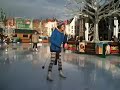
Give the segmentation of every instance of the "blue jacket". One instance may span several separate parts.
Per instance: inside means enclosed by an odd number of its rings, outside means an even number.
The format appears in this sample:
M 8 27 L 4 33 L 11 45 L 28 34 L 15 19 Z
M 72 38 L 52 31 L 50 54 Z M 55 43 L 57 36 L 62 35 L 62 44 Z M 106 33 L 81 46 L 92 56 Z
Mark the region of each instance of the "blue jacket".
M 52 32 L 52 34 L 50 38 L 50 44 L 51 42 L 50 51 L 53 52 L 61 52 L 61 45 L 64 40 L 64 33 L 62 33 L 56 29 Z

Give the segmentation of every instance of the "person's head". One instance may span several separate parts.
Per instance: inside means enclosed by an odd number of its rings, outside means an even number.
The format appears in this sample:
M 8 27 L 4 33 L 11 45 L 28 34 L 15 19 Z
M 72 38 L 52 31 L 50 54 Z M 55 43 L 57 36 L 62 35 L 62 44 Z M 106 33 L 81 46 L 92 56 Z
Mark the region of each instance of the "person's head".
M 116 38 L 115 34 L 113 37 Z
M 33 33 L 36 34 L 37 34 L 37 32 Z
M 76 39 L 80 37 L 78 36 L 76 36 Z
M 7 38 L 8 36 L 9 35 L 4 36 Z
M 59 24 L 58 24 L 57 28 L 62 32 L 64 32 L 65 28 L 65 24 L 63 23 Z

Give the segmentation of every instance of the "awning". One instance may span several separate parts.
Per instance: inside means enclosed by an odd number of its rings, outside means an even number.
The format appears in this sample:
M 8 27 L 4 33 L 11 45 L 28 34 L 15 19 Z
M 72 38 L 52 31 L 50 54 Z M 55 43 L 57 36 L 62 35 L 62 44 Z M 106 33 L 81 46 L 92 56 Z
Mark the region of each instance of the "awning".
M 30 30 L 24 29 L 15 29 L 15 33 L 19 33 L 23 34 L 21 33 L 28 34 L 32 34 L 38 31 L 34 30 Z

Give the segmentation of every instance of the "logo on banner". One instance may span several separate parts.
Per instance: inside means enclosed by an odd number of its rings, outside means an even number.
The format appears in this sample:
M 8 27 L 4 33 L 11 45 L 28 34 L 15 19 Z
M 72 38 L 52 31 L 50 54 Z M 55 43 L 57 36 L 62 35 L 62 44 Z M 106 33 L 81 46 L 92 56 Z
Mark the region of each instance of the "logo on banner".
M 84 42 L 80 42 L 79 45 L 79 52 L 85 52 L 85 43 Z
M 27 19 L 26 21 L 25 19 L 25 24 L 30 24 L 31 22 L 31 21 Z

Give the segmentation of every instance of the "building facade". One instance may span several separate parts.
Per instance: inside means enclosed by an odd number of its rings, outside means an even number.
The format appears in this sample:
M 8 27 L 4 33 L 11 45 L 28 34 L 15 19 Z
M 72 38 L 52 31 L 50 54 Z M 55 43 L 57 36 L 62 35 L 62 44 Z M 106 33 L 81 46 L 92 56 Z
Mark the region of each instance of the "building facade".
M 48 20 L 48 21 L 45 25 L 45 26 L 47 29 L 47 33 L 48 37 L 50 37 L 52 33 L 52 32 L 57 26 L 57 21 L 55 20 Z

